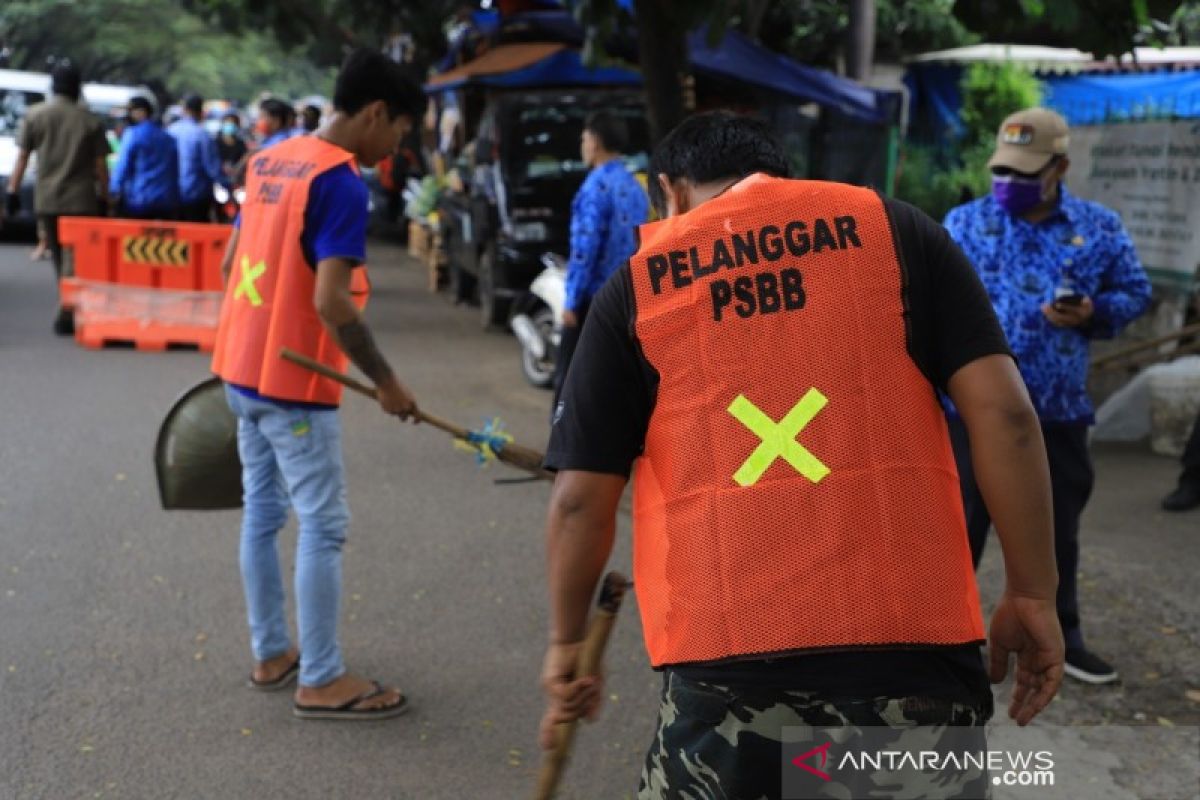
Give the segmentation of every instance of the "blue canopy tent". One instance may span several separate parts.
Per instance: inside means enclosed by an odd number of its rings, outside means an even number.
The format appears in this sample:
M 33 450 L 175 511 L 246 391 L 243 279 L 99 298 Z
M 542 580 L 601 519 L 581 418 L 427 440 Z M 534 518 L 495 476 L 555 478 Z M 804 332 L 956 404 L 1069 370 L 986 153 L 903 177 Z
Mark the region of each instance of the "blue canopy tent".
M 689 34 L 689 49 L 690 65 L 696 72 L 751 85 L 802 102 L 812 102 L 866 122 L 885 124 L 889 123 L 887 104 L 881 101 L 880 93 L 847 79 L 819 69 L 801 64 L 787 57 L 764 48 L 736 31 L 727 31 L 715 47 L 709 47 L 707 30 L 702 28 Z
M 707 28 L 701 28 L 688 35 L 689 64 L 694 75 L 738 87 L 736 95 L 759 101 L 791 151 L 797 153 L 797 174 L 890 186 L 894 177 L 897 145 L 894 127 L 900 104 L 900 93 L 874 90 L 821 69 L 807 66 L 767 49 L 732 29 L 710 46 Z M 533 40 L 538 30 L 581 31 L 569 12 L 540 12 L 506 18 L 504 25 L 524 30 L 525 41 L 497 44 L 472 61 L 430 79 L 424 89 L 432 94 L 473 86 L 506 89 L 525 89 L 580 86 L 641 86 L 641 77 L 634 67 L 606 66 L 593 68 L 584 64 L 574 42 Z M 813 103 L 829 111 L 830 132 L 822 139 L 825 172 L 816 176 L 808 167 L 811 120 L 800 119 L 799 104 Z
M 426 92 L 437 92 L 460 88 L 469 85 L 503 88 L 527 88 L 561 86 L 641 86 L 641 75 L 635 71 L 619 67 L 589 67 L 584 64 L 578 51 L 568 49 L 562 44 L 529 43 L 497 46 L 477 59 L 459 68 L 435 77 L 425 86 Z
M 762 47 L 736 31 L 727 31 L 715 46 L 709 46 L 707 29 L 702 28 L 689 34 L 690 67 L 697 73 L 744 84 L 803 103 L 812 102 L 864 121 L 879 124 L 890 123 L 888 103 L 881 101 L 881 93 L 820 69 L 807 66 Z M 589 67 L 583 64 L 579 53 L 560 44 L 556 48 L 548 43 L 500 44 L 473 61 L 430 80 L 425 90 L 435 92 L 472 85 L 512 88 L 525 88 L 572 85 L 641 85 L 640 75 L 636 71 L 619 67 Z
M 1108 121 L 1165 118 L 1200 118 L 1200 71 L 1183 71 L 1098 75 L 1055 76 L 1044 79 L 1046 105 L 1060 111 L 1071 125 L 1099 124 Z

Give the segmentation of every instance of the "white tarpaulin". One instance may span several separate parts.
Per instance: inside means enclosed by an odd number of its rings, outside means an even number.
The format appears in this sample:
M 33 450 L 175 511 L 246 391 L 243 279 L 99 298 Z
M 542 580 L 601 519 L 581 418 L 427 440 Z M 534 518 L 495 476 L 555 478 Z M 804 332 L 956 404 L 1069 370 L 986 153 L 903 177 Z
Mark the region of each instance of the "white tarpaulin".
M 1070 134 L 1068 188 L 1079 197 L 1099 202 L 1120 213 L 1149 277 L 1158 287 L 1190 291 L 1200 258 L 1200 121 L 1177 121 L 1173 122 L 1140 122 L 1072 127 Z

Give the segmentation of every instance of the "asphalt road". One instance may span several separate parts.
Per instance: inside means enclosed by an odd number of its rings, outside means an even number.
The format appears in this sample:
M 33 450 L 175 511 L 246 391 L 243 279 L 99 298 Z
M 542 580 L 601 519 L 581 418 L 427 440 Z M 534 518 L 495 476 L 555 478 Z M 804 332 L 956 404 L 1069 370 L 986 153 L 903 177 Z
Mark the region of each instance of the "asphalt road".
M 30 264 L 24 244 L 0 247 L 0 798 L 71 798 L 518 798 L 530 796 L 537 768 L 535 731 L 542 704 L 536 680 L 545 639 L 542 527 L 548 488 L 544 483 L 497 485 L 504 468 L 481 469 L 434 429 L 408 427 L 382 415 L 374 405 L 348 394 L 341 413 L 353 520 L 345 558 L 344 647 L 351 669 L 401 685 L 414 707 L 400 720 L 365 724 L 303 722 L 291 718 L 288 693 L 260 696 L 242 686 L 250 664 L 237 563 L 238 512 L 164 513 L 158 506 L 150 456 L 158 424 L 177 394 L 206 376 L 207 357 L 195 352 L 87 351 L 50 333 L 54 294 L 49 264 Z M 1086 520 L 1084 608 L 1092 644 L 1119 664 L 1126 678 L 1118 688 L 1068 687 L 1045 716 L 1047 724 L 1197 724 L 1200 704 L 1184 692 L 1200 688 L 1200 626 L 1195 599 L 1200 515 L 1165 517 L 1155 511 L 1157 499 L 1173 482 L 1175 465 L 1138 447 L 1104 448 L 1096 453 L 1100 484 Z M 425 292 L 422 271 L 392 246 L 372 245 L 376 293 L 368 314 L 383 348 L 426 409 L 471 425 L 498 413 L 521 442 L 542 448 L 550 395 L 523 384 L 512 337 L 478 330 L 475 314 Z M 610 643 L 608 702 L 601 721 L 580 731 L 563 798 L 632 798 L 645 749 L 653 734 L 659 679 L 647 666 L 632 596 Z M 1129 764 L 1081 728 L 1062 734 L 1064 752 L 1091 753 L 1089 797 L 1147 797 L 1124 776 Z M 999 591 L 998 547 L 992 547 L 981 575 L 985 604 Z M 615 567 L 629 568 L 628 519 L 622 514 Z M 294 525 L 283 534 L 285 561 L 291 561 Z

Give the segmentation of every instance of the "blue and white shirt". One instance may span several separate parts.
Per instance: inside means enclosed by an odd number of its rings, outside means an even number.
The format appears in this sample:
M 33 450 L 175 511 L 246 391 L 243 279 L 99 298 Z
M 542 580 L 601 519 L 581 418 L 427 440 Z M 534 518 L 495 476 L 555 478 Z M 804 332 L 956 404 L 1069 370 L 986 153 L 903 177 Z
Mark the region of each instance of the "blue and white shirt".
M 1059 206 L 1049 218 L 1033 224 L 1008 213 L 990 195 L 950 210 L 944 226 L 973 263 L 993 303 L 1040 419 L 1045 423 L 1093 423 L 1095 411 L 1086 390 L 1090 338 L 1111 338 L 1148 308 L 1152 289 L 1118 214 L 1098 204 L 1076 198 L 1061 185 Z M 1044 317 L 1042 305 L 1054 302 L 1057 287 L 1067 286 L 1092 299 L 1096 311 L 1089 325 L 1079 329 L 1055 327 Z
M 647 221 L 649 208 L 647 195 L 638 181 L 627 169 L 622 159 L 615 158 L 595 168 L 588 174 L 573 201 L 570 229 L 570 254 L 567 268 L 565 308 L 575 311 L 591 300 L 612 274 L 637 251 L 636 228 Z

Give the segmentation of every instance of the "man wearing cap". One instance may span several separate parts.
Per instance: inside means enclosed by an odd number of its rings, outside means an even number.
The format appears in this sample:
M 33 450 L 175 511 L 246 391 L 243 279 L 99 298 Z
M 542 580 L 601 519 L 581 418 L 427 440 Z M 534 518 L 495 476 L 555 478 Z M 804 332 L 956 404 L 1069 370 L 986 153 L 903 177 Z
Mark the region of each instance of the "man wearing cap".
M 990 296 L 1037 411 L 1049 457 L 1053 494 L 1056 554 L 1059 576 L 1056 604 L 1067 645 L 1065 674 L 1093 684 L 1116 681 L 1118 671 L 1084 646 L 1077 595 L 1079 519 L 1093 488 L 1094 475 L 1087 447 L 1087 429 L 1094 421 L 1094 410 L 1086 389 L 1091 339 L 1112 337 L 1148 308 L 1151 288 L 1117 213 L 1071 195 L 1062 183 L 1068 167 L 1068 125 L 1059 114 L 1044 108 L 1030 108 L 1011 115 L 1000 125 L 995 152 L 987 164 L 992 173 L 992 193 L 954 209 L 946 216 L 945 227 L 974 264 Z M 951 430 L 962 486 L 973 559 L 978 566 L 991 519 L 976 484 L 964 426 L 951 407 Z

